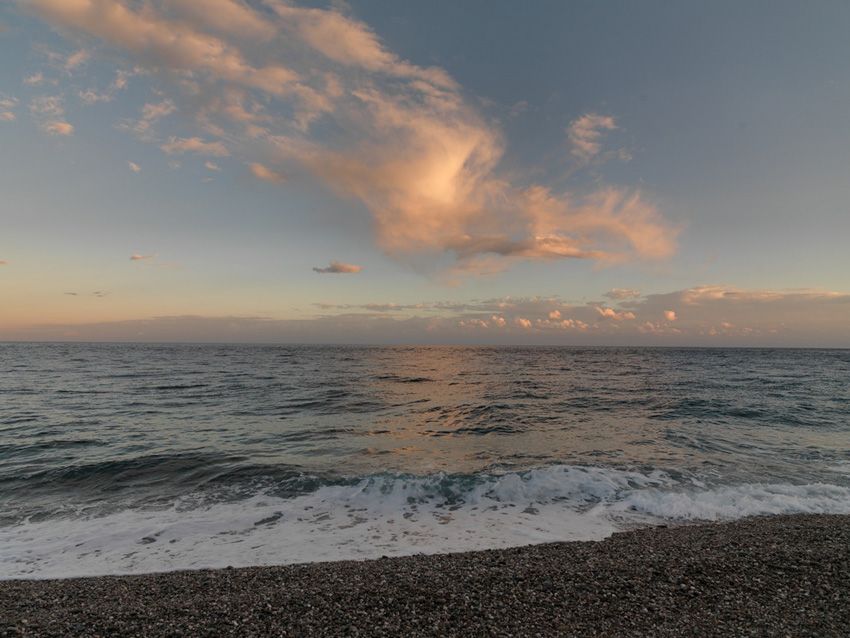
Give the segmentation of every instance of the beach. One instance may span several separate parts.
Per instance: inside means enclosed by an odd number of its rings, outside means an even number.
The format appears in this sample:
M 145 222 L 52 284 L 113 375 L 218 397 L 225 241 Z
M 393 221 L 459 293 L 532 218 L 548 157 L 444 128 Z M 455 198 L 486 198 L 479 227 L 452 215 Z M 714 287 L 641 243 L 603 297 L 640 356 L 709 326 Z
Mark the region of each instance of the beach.
M 352 561 L 55 580 L 14 580 L 0 582 L 0 632 L 6 636 L 156 636 L 160 635 L 403 636 L 846 636 L 850 622 L 850 515 L 795 515 L 750 518 L 732 522 L 635 529 L 595 542 L 554 543 L 497 550 Z

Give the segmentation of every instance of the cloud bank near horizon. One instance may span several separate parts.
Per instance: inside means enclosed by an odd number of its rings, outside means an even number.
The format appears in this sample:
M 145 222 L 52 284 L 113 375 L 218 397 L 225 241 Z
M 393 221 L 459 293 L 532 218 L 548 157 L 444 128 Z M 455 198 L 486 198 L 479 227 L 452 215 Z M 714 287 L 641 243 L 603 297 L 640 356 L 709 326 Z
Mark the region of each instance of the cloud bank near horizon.
M 675 253 L 678 228 L 664 217 L 654 203 L 637 190 L 593 182 L 568 192 L 500 168 L 507 151 L 502 130 L 444 69 L 416 65 L 390 52 L 370 26 L 339 10 L 308 8 L 277 0 L 249 4 L 238 0 L 210 0 L 202 11 L 190 0 L 151 0 L 140 3 L 116 0 L 30 0 L 17 4 L 83 46 L 66 57 L 61 72 L 82 74 L 94 59 L 117 53 L 125 60 L 110 91 L 122 91 L 131 77 L 152 82 L 150 100 L 140 105 L 138 119 L 116 123 L 142 140 L 158 146 L 165 155 L 225 159 L 243 164 L 255 178 L 284 186 L 294 179 L 317 179 L 338 196 L 366 206 L 372 217 L 378 247 L 401 262 L 433 258 L 434 264 L 449 254 L 457 271 L 468 273 L 495 272 L 523 260 L 586 259 L 602 264 L 665 259 Z M 603 159 L 602 135 L 619 127 L 613 116 L 584 113 L 567 127 L 572 156 L 581 164 Z M 82 134 L 69 122 L 62 95 L 46 96 L 30 108 L 46 132 L 58 135 Z
M 705 345 L 850 347 L 850 293 L 810 290 L 743 290 L 726 286 L 700 286 L 667 293 L 632 297 L 616 303 L 594 301 L 578 304 L 555 297 L 514 298 L 510 297 L 463 302 L 379 303 L 347 304 L 319 303 L 313 315 L 297 319 L 227 316 L 212 317 L 181 315 L 74 325 L 0 326 L 0 339 L 19 340 L 276 342 L 283 343 L 451 343 L 574 345 L 614 344 L 629 345 Z

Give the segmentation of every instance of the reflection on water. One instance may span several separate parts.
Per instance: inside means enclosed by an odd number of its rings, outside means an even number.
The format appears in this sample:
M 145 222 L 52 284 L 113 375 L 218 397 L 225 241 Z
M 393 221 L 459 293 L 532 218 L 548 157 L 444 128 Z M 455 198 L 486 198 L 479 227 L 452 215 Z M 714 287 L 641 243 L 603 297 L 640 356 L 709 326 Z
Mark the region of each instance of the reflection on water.
M 34 502 L 64 492 L 72 499 L 102 499 L 105 494 L 150 498 L 178 495 L 211 483 L 222 484 L 244 479 L 364 476 L 383 472 L 471 474 L 562 463 L 687 472 L 731 480 L 821 480 L 834 465 L 850 458 L 850 351 L 569 348 L 407 347 L 286 347 L 282 346 L 6 344 L 0 347 L 0 491 L 7 504 L 24 494 Z

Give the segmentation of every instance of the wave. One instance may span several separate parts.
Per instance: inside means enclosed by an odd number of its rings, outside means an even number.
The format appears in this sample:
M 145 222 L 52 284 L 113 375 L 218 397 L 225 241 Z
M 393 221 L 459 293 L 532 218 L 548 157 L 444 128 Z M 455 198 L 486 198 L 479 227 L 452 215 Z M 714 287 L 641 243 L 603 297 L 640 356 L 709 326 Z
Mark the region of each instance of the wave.
M 557 541 L 601 539 L 618 530 L 644 525 L 733 519 L 751 515 L 801 513 L 850 513 L 850 487 L 827 484 L 771 484 L 705 485 L 694 478 L 657 471 L 646 472 L 602 467 L 555 465 L 519 472 L 467 475 L 436 474 L 425 476 L 382 474 L 335 484 L 317 484 L 311 492 L 283 497 L 267 487 L 235 500 L 211 500 L 200 494 L 183 496 L 160 508 L 127 508 L 100 516 L 66 516 L 62 519 L 32 520 L 0 528 L 0 577 L 36 578 L 146 572 L 196 568 L 277 564 L 472 550 Z

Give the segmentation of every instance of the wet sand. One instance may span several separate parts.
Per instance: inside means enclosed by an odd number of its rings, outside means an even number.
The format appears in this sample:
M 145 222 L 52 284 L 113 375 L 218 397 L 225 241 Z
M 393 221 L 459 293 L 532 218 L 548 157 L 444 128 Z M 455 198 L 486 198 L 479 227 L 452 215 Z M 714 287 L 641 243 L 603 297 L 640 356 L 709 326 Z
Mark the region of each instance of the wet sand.
M 850 636 L 850 516 L 803 515 L 756 518 L 730 523 L 643 529 L 622 533 L 600 542 L 562 543 L 466 553 L 274 567 L 190 571 L 155 574 L 42 581 L 0 581 L 0 636 L 17 636 L 627 636 Z

